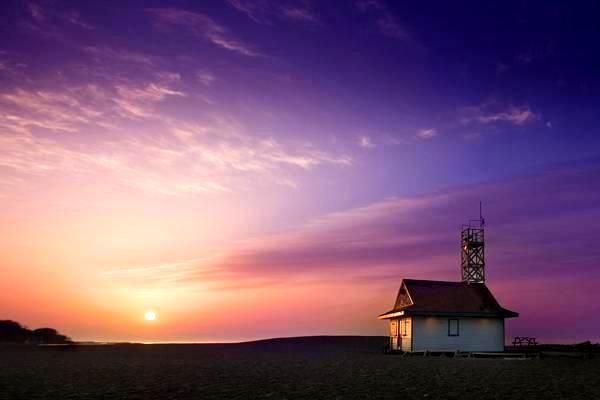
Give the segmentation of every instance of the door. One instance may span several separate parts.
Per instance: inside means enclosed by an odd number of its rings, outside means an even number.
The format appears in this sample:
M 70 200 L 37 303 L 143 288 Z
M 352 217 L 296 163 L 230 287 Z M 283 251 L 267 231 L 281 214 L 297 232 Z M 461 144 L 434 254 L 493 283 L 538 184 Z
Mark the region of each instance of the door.
M 401 343 L 400 346 L 403 351 L 412 351 L 412 317 L 406 317 L 401 320 L 400 325 L 400 339 Z
M 399 324 L 397 319 L 392 319 L 391 318 L 389 328 L 390 326 L 389 338 L 390 336 L 390 346 L 391 350 L 400 350 L 399 331 Z

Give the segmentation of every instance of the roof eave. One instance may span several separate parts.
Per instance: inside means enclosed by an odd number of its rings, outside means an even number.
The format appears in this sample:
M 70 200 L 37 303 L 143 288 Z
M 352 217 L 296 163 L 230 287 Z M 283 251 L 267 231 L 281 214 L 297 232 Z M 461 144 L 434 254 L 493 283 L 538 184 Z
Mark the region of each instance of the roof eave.
M 382 320 L 395 318 L 398 317 L 405 315 L 405 311 L 403 310 L 392 310 L 378 316 L 378 319 Z
M 505 312 L 458 312 L 436 311 L 409 311 L 405 312 L 405 315 L 418 316 L 426 316 L 449 317 L 468 317 L 491 318 L 507 318 L 518 317 L 517 313 L 510 312 L 510 314 Z

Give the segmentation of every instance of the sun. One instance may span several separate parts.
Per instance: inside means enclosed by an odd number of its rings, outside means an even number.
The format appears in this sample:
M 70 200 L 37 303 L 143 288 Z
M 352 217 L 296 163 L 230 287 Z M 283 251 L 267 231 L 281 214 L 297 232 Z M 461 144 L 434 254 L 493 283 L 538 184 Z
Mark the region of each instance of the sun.
M 144 314 L 144 319 L 147 321 L 154 321 L 157 319 L 157 315 L 155 311 L 151 310 L 147 310 Z

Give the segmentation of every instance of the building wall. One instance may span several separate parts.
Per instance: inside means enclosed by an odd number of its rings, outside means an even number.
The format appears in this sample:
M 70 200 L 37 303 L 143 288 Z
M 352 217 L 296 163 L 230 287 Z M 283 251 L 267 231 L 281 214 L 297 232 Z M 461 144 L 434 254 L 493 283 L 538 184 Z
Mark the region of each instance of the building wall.
M 413 351 L 436 350 L 453 351 L 457 350 L 462 351 L 504 351 L 504 320 L 495 318 L 459 318 L 425 317 L 413 317 Z M 448 336 L 448 319 L 459 319 L 459 336 Z

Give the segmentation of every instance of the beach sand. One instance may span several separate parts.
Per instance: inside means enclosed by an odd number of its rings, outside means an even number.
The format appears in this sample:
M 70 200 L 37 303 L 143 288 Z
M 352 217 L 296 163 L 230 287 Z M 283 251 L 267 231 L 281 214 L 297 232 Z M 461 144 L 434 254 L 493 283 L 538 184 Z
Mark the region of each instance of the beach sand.
M 0 346 L 0 399 L 307 399 L 600 399 L 600 360 L 557 359 L 508 360 L 405 357 L 381 353 L 382 338 L 348 337 L 322 337 L 277 340 L 240 344 L 210 345 L 132 345 L 84 346 L 73 348 L 41 348 L 25 346 Z

